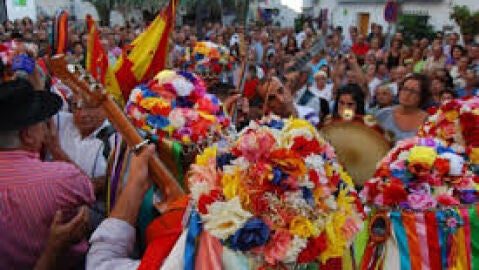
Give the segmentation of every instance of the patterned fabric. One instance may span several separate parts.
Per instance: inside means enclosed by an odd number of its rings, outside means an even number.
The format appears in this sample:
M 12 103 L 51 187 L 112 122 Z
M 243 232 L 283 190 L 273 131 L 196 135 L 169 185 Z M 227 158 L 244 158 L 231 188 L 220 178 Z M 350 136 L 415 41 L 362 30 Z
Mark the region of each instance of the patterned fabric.
M 37 154 L 19 150 L 13 151 L 0 151 L 0 214 L 0 230 L 2 234 L 0 244 L 0 265 L 2 269 L 32 269 L 38 257 L 44 249 L 49 232 L 50 225 L 57 210 L 62 210 L 64 219 L 68 220 L 76 214 L 77 207 L 86 204 L 91 204 L 95 199 L 93 189 L 88 178 L 72 165 L 64 162 L 42 162 Z M 88 243 L 84 241 L 70 249 L 65 255 L 73 263 L 77 263 L 74 259 L 86 253 Z

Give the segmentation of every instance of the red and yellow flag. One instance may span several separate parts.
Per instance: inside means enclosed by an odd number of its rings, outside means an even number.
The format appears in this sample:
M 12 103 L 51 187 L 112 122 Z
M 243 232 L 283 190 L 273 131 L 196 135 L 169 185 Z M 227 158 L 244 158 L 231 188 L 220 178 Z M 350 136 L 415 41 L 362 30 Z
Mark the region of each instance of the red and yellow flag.
M 113 69 L 109 66 L 108 55 L 101 43 L 99 34 L 97 30 L 96 26 L 91 16 L 87 14 L 86 19 L 88 32 L 89 34 L 88 39 L 86 59 L 86 71 L 90 73 L 96 81 L 100 82 L 120 105 L 124 105 L 124 103 L 120 89 L 117 82 L 114 77 Z
M 130 92 L 135 86 L 152 78 L 160 71 L 164 69 L 168 56 L 168 39 L 175 22 L 176 5 L 178 0 L 170 0 L 169 5 L 164 8 L 146 30 L 139 35 L 128 47 L 129 53 L 125 50 L 116 63 L 113 69 L 116 81 L 120 88 L 124 101 L 128 99 Z M 114 87 L 112 82 L 110 87 Z

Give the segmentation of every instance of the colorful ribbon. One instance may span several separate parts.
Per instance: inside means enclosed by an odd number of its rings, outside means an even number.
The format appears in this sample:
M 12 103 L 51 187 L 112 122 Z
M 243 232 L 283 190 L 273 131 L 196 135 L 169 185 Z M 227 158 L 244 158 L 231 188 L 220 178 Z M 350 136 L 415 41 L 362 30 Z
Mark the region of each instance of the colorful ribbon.
M 420 256 L 421 258 L 421 264 L 422 270 L 430 270 L 429 258 L 429 254 L 427 246 L 427 228 L 426 230 L 427 225 L 425 222 L 425 217 L 423 212 L 417 212 L 419 213 L 415 213 L 416 223 L 416 230 L 418 238 Z
M 391 223 L 393 224 L 393 229 L 397 239 L 398 239 L 398 243 L 400 259 L 401 270 L 411 270 L 410 257 L 408 245 L 408 241 L 405 228 L 404 227 L 401 216 L 401 213 L 397 211 L 393 211 L 390 215 L 391 219 Z
M 429 250 L 429 262 L 431 269 L 438 269 L 438 270 L 442 269 L 440 256 L 437 255 L 441 252 L 439 237 L 439 228 L 438 223 L 436 217 L 436 213 L 429 211 L 425 213 L 425 219 L 427 226 L 426 225 L 427 237 L 427 241 L 428 245 L 427 246 Z
M 472 206 L 468 209 L 469 213 L 470 229 L 471 232 L 475 232 L 476 236 L 476 237 L 471 236 L 471 268 L 475 270 L 479 268 L 479 237 L 477 237 L 477 232 L 479 232 L 479 218 L 477 208 L 479 206 Z
M 200 217 L 196 211 L 192 210 L 190 215 L 189 226 L 188 234 L 187 235 L 184 259 L 185 270 L 195 270 L 195 258 L 196 244 L 196 240 L 202 231 L 201 221 Z
M 412 270 L 421 270 L 421 256 L 416 226 L 416 221 L 414 213 L 407 211 L 402 211 L 402 219 L 408 242 L 410 261 L 410 266 Z

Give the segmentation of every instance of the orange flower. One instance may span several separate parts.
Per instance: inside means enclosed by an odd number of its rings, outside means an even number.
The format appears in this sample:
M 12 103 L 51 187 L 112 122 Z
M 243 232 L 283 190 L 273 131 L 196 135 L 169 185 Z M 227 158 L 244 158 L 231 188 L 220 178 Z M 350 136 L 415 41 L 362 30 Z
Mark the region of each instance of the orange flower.
M 299 154 L 295 152 L 284 148 L 274 150 L 270 154 L 269 159 L 283 171 L 292 176 L 303 176 L 306 172 L 306 167 L 304 161 Z

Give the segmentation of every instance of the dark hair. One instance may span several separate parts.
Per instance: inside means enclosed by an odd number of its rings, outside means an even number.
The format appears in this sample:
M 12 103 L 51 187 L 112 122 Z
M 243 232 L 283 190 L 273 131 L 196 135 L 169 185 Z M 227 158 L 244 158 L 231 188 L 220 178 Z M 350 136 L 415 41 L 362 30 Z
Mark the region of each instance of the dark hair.
M 415 80 L 419 82 L 420 88 L 420 99 L 418 107 L 422 108 L 425 106 L 429 99 L 431 94 L 430 93 L 429 88 L 430 90 L 430 82 L 426 75 L 417 73 L 413 73 L 409 75 L 399 84 L 399 93 L 403 88 L 405 83 L 409 80 Z
M 459 45 L 456 44 L 456 45 L 451 46 L 450 53 L 450 54 L 452 58 L 454 49 L 456 49 L 456 48 L 460 50 L 461 52 L 461 57 L 466 55 L 466 51 L 463 46 Z
M 440 92 L 440 96 L 443 96 L 441 95 L 448 93 L 449 95 L 450 93 L 453 98 L 457 98 L 457 94 L 456 91 L 452 90 L 454 89 L 448 88 L 446 88 Z
M 364 115 L 365 113 L 365 99 L 364 94 L 361 88 L 358 84 L 347 84 L 340 88 L 337 94 L 334 105 L 333 113 L 333 117 L 337 117 L 339 116 L 338 111 L 338 106 L 339 100 L 342 95 L 351 95 L 353 99 L 356 103 L 356 109 L 355 114 L 358 115 Z

